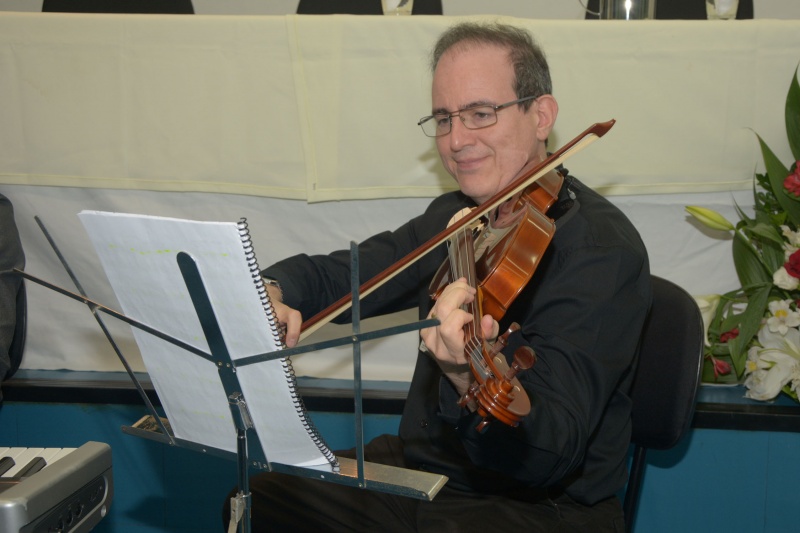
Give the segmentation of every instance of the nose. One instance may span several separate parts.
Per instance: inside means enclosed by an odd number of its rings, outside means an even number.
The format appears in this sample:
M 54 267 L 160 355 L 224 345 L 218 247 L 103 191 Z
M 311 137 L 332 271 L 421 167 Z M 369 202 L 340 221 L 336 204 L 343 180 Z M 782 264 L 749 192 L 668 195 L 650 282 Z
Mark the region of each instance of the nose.
M 451 117 L 451 130 L 448 136 L 450 147 L 452 151 L 458 151 L 462 149 L 473 142 L 474 136 L 473 130 L 468 129 L 465 125 L 461 116 L 459 115 L 455 115 Z

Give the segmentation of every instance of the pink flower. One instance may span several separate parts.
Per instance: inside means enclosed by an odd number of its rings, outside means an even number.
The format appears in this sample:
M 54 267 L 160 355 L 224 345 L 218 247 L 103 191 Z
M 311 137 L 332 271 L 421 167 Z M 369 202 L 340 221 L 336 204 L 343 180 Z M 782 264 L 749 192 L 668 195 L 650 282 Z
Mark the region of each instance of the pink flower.
M 720 343 L 726 343 L 730 340 L 735 339 L 739 334 L 739 328 L 734 328 L 730 330 L 721 334 L 720 337 Z M 714 359 L 715 362 L 720 360 Z
M 796 196 L 800 196 L 800 160 L 795 165 L 794 171 L 791 173 L 784 179 L 783 186 L 787 191 L 787 192 Z
M 715 358 L 712 355 L 711 359 L 713 364 L 715 378 L 717 378 L 721 375 L 728 375 L 731 371 L 731 366 L 728 362 Z

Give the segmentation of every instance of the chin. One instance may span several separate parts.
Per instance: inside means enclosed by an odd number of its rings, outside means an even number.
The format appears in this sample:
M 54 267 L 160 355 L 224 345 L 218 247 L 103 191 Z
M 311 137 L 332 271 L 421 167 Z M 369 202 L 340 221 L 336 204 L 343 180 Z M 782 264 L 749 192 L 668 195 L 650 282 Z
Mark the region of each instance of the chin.
M 460 189 L 463 193 L 473 199 L 477 202 L 480 203 L 492 197 L 497 191 L 486 187 L 489 178 L 483 178 L 476 176 L 472 176 L 471 179 L 458 181 Z

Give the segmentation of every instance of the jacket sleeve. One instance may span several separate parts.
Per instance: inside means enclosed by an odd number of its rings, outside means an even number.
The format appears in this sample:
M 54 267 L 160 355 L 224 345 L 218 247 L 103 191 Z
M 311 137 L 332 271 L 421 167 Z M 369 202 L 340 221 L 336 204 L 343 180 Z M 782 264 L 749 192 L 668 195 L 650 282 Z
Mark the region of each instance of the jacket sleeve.
M 340 250 L 327 255 L 298 255 L 279 262 L 262 271 L 262 275 L 278 280 L 283 290 L 285 303 L 300 312 L 307 319 L 351 292 L 350 267 L 351 259 L 349 250 Z M 452 213 L 468 204 L 467 199 L 459 194 L 449 194 L 438 198 L 431 203 L 426 212 L 393 231 L 386 231 L 373 236 L 358 245 L 360 283 L 365 283 L 388 268 L 425 243 L 443 229 Z M 364 317 L 380 315 L 417 306 L 420 287 L 433 275 L 433 268 L 441 259 L 443 252 L 441 246 L 429 259 L 416 263 L 403 271 L 362 301 L 361 312 Z M 344 324 L 350 320 L 350 312 L 345 312 L 333 321 Z

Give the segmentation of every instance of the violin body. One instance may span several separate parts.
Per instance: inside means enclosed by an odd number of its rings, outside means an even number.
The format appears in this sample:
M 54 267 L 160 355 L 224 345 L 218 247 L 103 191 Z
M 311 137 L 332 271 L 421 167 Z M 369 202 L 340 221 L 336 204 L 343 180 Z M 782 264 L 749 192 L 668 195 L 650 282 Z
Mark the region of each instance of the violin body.
M 563 182 L 563 176 L 555 171 L 551 171 L 526 189 L 521 197 L 515 203 L 513 213 L 499 226 L 492 222 L 480 226 L 475 237 L 475 254 L 477 287 L 482 293 L 482 306 L 484 313 L 489 314 L 499 322 L 513 301 L 530 280 L 555 232 L 555 223 L 544 214 L 556 200 Z M 451 275 L 451 264 L 449 258 L 440 265 L 430 285 L 431 297 L 436 299 L 446 286 L 454 280 Z
M 484 252 L 476 260 L 476 270 L 483 297 L 482 305 L 485 313 L 490 315 L 498 321 L 505 315 L 509 307 L 530 280 L 552 238 L 555 231 L 555 225 L 553 221 L 530 205 L 524 205 L 524 215 L 511 232 L 505 233 L 495 245 L 487 247 Z M 491 238 L 492 233 L 496 231 L 490 226 L 481 234 L 480 238 Z

